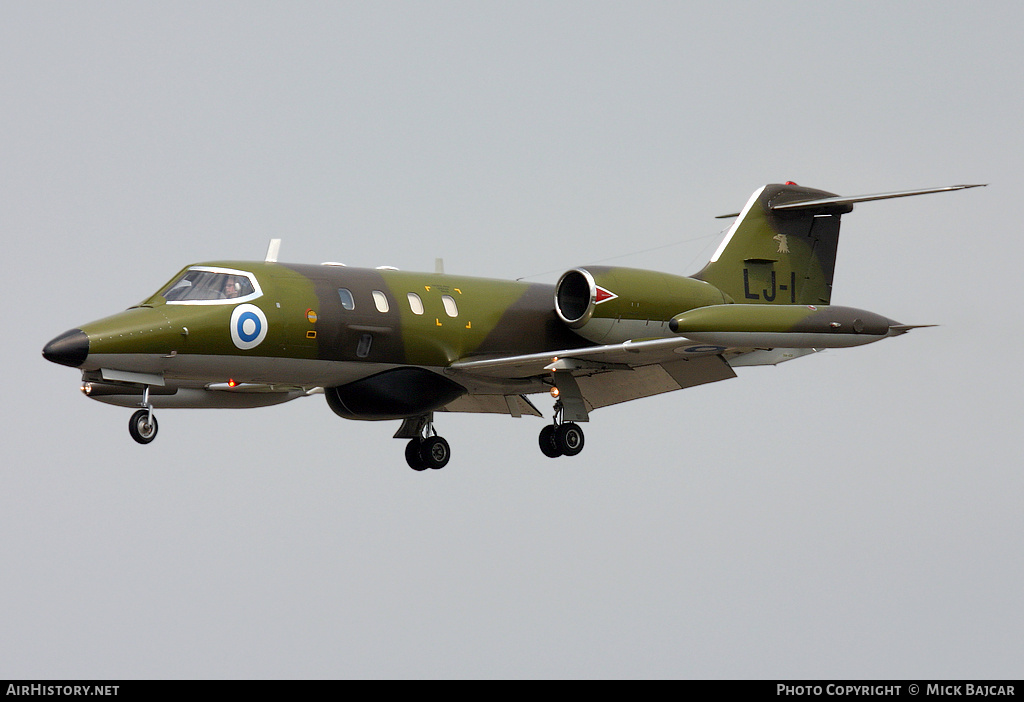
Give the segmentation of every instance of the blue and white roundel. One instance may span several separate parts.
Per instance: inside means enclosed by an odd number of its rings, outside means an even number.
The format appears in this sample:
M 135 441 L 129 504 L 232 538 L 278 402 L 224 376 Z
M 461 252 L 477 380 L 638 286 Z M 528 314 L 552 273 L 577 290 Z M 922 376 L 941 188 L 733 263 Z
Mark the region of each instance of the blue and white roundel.
M 236 307 L 232 314 L 230 324 L 230 331 L 233 343 L 240 349 L 245 350 L 251 349 L 257 346 L 265 339 L 268 329 L 267 319 L 261 309 L 251 304 L 241 304 Z

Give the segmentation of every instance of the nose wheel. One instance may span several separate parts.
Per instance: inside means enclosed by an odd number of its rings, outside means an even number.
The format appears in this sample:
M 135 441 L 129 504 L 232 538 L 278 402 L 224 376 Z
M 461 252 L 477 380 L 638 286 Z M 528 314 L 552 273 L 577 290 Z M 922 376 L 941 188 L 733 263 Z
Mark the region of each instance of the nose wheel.
M 152 406 L 149 400 L 149 386 L 143 388 L 143 400 L 141 404 L 143 408 L 135 412 L 130 419 L 128 426 L 129 432 L 132 438 L 140 444 L 147 444 L 153 441 L 156 437 L 158 430 L 158 424 L 156 419 L 152 412 Z
M 552 458 L 563 456 L 574 456 L 580 453 L 584 447 L 585 439 L 582 428 L 574 422 L 561 422 L 562 407 L 560 402 L 556 402 L 553 423 L 544 427 L 541 431 L 539 437 L 539 445 L 542 452 L 545 456 Z
M 154 440 L 158 431 L 158 424 L 156 419 L 149 410 L 142 409 L 135 412 L 130 419 L 128 427 L 131 437 L 137 442 L 141 444 L 148 444 Z

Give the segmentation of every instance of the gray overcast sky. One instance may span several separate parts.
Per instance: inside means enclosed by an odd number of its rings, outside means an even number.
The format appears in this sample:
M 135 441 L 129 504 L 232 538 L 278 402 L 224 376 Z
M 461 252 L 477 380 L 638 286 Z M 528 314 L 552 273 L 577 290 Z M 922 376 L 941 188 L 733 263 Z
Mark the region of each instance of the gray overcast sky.
M 740 677 L 1019 678 L 1024 673 L 1021 432 L 1020 226 L 1023 5 L 1017 2 L 516 2 L 512 3 L 8 2 L 0 10 L 0 226 L 4 242 L 6 371 L 0 499 L 0 678 L 352 677 Z M 452 273 L 554 281 L 562 270 L 599 260 L 691 275 L 715 249 L 724 213 L 737 211 L 760 184 L 786 180 L 849 195 L 968 182 L 990 182 L 987 189 L 860 205 L 844 221 L 833 300 L 909 322 L 942 325 L 864 348 L 824 353 L 780 366 L 741 370 L 737 379 L 601 410 L 592 416 L 583 455 L 551 462 L 536 449 L 541 420 L 454 415 L 439 418 L 454 455 L 447 469 L 419 474 L 406 468 L 393 423 L 355 423 L 334 416 L 320 397 L 252 411 L 163 411 L 158 441 L 142 448 L 126 435 L 129 412 L 85 400 L 75 372 L 45 362 L 38 354 L 50 337 L 143 299 L 187 263 L 218 258 L 262 258 L 269 237 L 283 237 L 282 260 L 431 270 L 439 255 Z

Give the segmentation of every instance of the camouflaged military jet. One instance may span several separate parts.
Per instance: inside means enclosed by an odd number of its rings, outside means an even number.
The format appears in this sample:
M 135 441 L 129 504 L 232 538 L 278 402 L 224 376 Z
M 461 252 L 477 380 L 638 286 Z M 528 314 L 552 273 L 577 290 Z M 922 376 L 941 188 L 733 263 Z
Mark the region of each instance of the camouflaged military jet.
M 529 396 L 546 392 L 554 399 L 553 420 L 540 431 L 539 446 L 546 457 L 575 456 L 585 447 L 580 423 L 604 406 L 735 377 L 736 367 L 779 364 L 823 349 L 860 346 L 915 329 L 872 312 L 830 304 L 840 221 L 855 203 L 975 187 L 967 185 L 849 197 L 789 184 L 766 185 L 754 193 L 736 218 L 706 267 L 691 277 L 621 267 L 589 266 L 570 269 L 553 285 L 396 270 L 277 263 L 279 240 L 272 241 L 265 262 L 221 261 L 189 265 L 142 304 L 60 335 L 44 347 L 45 359 L 81 370 L 85 395 L 108 404 L 139 408 L 128 421 L 132 439 L 146 445 L 158 435 L 154 408 L 252 408 L 323 393 L 331 410 L 346 419 L 402 421 L 395 438 L 406 439 L 405 459 L 414 470 L 440 469 L 449 462 L 450 446 L 434 429 L 437 412 L 467 412 L 543 416 Z

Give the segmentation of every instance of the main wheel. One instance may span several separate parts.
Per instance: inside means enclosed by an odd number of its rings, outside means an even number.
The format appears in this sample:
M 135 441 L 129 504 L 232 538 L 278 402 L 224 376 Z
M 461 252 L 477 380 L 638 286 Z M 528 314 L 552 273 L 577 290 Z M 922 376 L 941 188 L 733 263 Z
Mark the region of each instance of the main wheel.
M 408 464 L 413 470 L 420 471 L 426 470 L 427 466 L 421 457 L 420 451 L 422 440 L 417 438 L 413 438 L 408 443 L 405 450 L 405 457 Z
M 555 442 L 564 455 L 569 456 L 574 456 L 580 453 L 584 446 L 584 435 L 582 430 L 577 424 L 570 422 L 559 425 L 555 431 Z
M 130 419 L 128 426 L 131 437 L 137 442 L 141 444 L 148 444 L 154 440 L 158 431 L 158 426 L 156 418 L 147 410 L 143 409 L 135 412 Z
M 432 469 L 440 469 L 446 466 L 450 458 L 450 448 L 448 442 L 443 438 L 439 436 L 432 436 L 423 440 L 420 446 L 419 453 L 424 465 Z
M 539 445 L 541 450 L 544 455 L 550 458 L 557 458 L 563 454 L 555 439 L 555 425 L 546 425 L 541 431 L 539 437 Z

